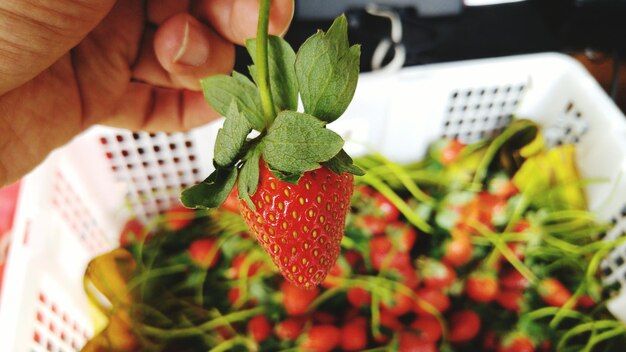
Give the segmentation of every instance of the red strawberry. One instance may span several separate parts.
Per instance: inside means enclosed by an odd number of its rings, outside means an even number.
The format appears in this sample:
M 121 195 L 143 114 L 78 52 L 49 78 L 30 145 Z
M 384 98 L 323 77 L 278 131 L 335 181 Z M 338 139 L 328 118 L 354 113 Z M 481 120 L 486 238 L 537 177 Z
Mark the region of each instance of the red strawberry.
M 239 205 L 238 190 L 234 187 L 224 202 L 221 206 L 221 208 L 237 214 L 240 214 Z
M 408 296 L 404 294 L 399 292 L 395 292 L 390 303 L 386 305 L 383 301 L 382 307 L 386 310 L 393 315 L 398 316 L 403 315 L 407 313 L 412 309 L 414 305 L 414 301 Z
M 440 161 L 443 165 L 447 166 L 451 164 L 458 159 L 462 152 L 465 147 L 466 146 L 457 139 L 452 139 L 442 148 L 440 156 Z
M 310 304 L 319 294 L 319 290 L 316 286 L 312 289 L 304 289 L 293 285 L 287 282 L 283 282 L 281 285 L 281 289 L 283 296 L 283 304 L 287 313 L 288 314 L 294 316 L 305 314 Z
M 471 310 L 467 309 L 465 310 L 457 311 L 452 314 L 449 320 L 449 335 L 448 337 L 451 342 L 456 343 L 466 342 L 471 340 L 479 334 L 481 327 L 481 320 L 477 313 Z
M 430 342 L 437 342 L 441 338 L 443 331 L 442 327 L 438 320 L 435 317 L 427 315 L 420 315 L 411 323 L 410 327 L 418 332 L 419 336 L 423 339 Z
M 399 341 L 398 352 L 434 352 L 438 351 L 435 343 L 424 339 L 420 336 L 412 332 L 408 331 L 405 331 L 400 334 Z
M 350 304 L 358 309 L 371 303 L 371 294 L 366 290 L 359 287 L 353 287 L 347 290 L 347 298 Z
M 132 218 L 126 222 L 120 234 L 119 239 L 119 243 L 120 247 L 123 247 L 133 243 L 137 243 L 143 240 L 147 235 L 146 231 L 142 223 L 136 218 Z
M 358 228 L 362 230 L 369 235 L 376 236 L 384 234 L 387 225 L 387 221 L 381 217 L 369 214 L 357 216 L 354 221 L 354 225 Z
M 248 333 L 255 341 L 260 342 L 264 341 L 271 335 L 272 327 L 270 323 L 264 315 L 259 315 L 252 318 L 248 321 L 247 326 Z
M 478 271 L 471 274 L 466 281 L 465 288 L 468 297 L 477 302 L 489 302 L 496 298 L 499 289 L 498 286 L 497 277 L 495 272 L 487 271 Z
M 393 243 L 395 248 L 402 252 L 410 252 L 416 240 L 417 235 L 415 230 L 409 225 L 400 221 L 395 221 L 388 224 L 386 228 L 386 233 Z
M 275 177 L 263 162 L 260 162 L 259 184 L 251 200 L 257 209 L 252 210 L 244 200 L 240 202 L 243 217 L 256 236 L 259 242 L 286 279 L 297 286 L 308 288 L 318 285 L 326 276 L 335 263 L 340 251 L 340 246 L 353 188 L 353 175 L 345 173 L 338 176 L 325 167 L 304 173 L 296 185 L 282 181 Z
M 496 302 L 502 307 L 510 311 L 519 313 L 522 304 L 523 298 L 523 292 L 519 290 L 501 290 L 496 297 Z
M 296 339 L 301 334 L 304 324 L 303 319 L 297 318 L 289 318 L 282 321 L 275 326 L 275 333 L 278 338 L 284 341 L 292 341 Z
M 400 213 L 397 207 L 389 200 L 382 194 L 377 191 L 373 196 L 375 203 L 377 207 L 377 213 L 381 215 L 383 219 L 389 222 L 393 221 L 398 219 Z
M 420 260 L 418 264 L 422 280 L 425 286 L 439 289 L 448 287 L 453 284 L 456 279 L 456 271 L 446 264 L 431 258 L 425 258 Z
M 192 209 L 187 208 L 181 205 L 176 205 L 165 212 L 164 216 L 164 220 L 166 228 L 173 231 L 177 231 L 189 225 L 193 220 L 196 216 L 195 211 Z
M 337 316 L 332 314 L 328 312 L 322 311 L 316 310 L 318 311 L 313 312 L 311 316 L 311 320 L 316 324 L 321 324 L 325 325 L 330 324 L 335 324 L 337 320 Z
M 452 239 L 448 240 L 444 243 L 444 255 L 442 259 L 445 262 L 455 267 L 462 266 L 470 261 L 473 253 L 473 246 L 470 239 L 470 235 L 466 232 L 456 227 L 452 231 Z
M 242 267 L 247 258 L 247 254 L 239 254 L 232 259 L 231 268 L 227 270 L 226 276 L 230 279 L 235 279 L 241 277 L 244 273 L 244 268 Z M 248 264 L 247 270 L 246 277 L 251 277 L 255 275 L 263 266 L 263 262 L 259 261 L 255 261 Z
M 191 258 L 194 263 L 202 268 L 209 268 L 215 265 L 220 256 L 220 252 L 216 245 L 217 239 L 214 237 L 209 237 L 195 240 L 189 245 L 188 252 Z
M 561 282 L 554 278 L 548 278 L 541 281 L 538 286 L 537 290 L 542 299 L 549 305 L 557 307 L 562 307 L 572 296 L 571 292 L 564 286 Z
M 356 317 L 341 328 L 341 340 L 340 345 L 342 350 L 347 351 L 360 351 L 364 350 L 367 345 L 368 341 L 367 334 L 367 329 L 368 325 L 366 319 L 362 317 Z
M 501 286 L 506 289 L 517 290 L 523 290 L 527 288 L 529 284 L 528 280 L 520 273 L 516 269 L 512 268 L 503 272 L 500 277 L 499 280 Z
M 501 346 L 498 348 L 498 352 L 535 352 L 535 346 L 532 340 L 528 337 L 522 334 L 512 334 L 505 337 L 502 342 Z
M 407 267 L 411 265 L 411 259 L 409 254 L 405 252 L 401 252 L 393 247 L 392 241 L 386 237 L 375 237 L 370 242 L 370 259 L 373 267 L 379 271 L 385 268 L 396 268 Z
M 427 287 L 416 290 L 416 294 L 418 299 L 414 307 L 415 313 L 422 315 L 429 315 L 431 314 L 427 308 L 433 308 L 437 311 L 441 313 L 446 311 L 449 307 L 451 303 L 449 297 L 443 292 L 441 290 Z M 428 304 L 431 307 L 427 307 Z
M 577 306 L 581 308 L 588 309 L 592 308 L 597 304 L 593 298 L 589 295 L 584 295 L 580 297 L 579 297 L 577 301 Z
M 332 350 L 339 345 L 341 338 L 341 333 L 339 329 L 332 325 L 317 325 L 312 327 L 308 330 L 304 339 L 300 347 L 305 351 L 316 352 L 327 352 Z

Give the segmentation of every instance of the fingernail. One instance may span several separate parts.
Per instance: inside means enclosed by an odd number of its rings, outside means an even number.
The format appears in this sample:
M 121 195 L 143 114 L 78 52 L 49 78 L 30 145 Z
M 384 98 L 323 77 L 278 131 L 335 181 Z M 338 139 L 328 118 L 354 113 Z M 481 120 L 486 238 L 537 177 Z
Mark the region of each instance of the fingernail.
M 185 24 L 183 38 L 180 47 L 172 59 L 172 63 L 194 66 L 199 66 L 203 64 L 207 61 L 209 54 L 209 44 L 199 28 L 187 22 Z

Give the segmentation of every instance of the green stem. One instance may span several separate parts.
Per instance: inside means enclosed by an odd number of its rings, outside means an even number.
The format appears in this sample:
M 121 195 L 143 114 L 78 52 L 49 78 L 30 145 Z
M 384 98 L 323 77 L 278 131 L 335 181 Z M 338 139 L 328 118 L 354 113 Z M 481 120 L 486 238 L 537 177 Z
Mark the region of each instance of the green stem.
M 261 0 L 260 7 L 257 32 L 256 62 L 258 77 L 257 76 L 262 108 L 265 121 L 266 128 L 272 124 L 276 114 L 274 107 L 269 80 L 268 49 L 268 34 L 270 11 L 271 0 Z

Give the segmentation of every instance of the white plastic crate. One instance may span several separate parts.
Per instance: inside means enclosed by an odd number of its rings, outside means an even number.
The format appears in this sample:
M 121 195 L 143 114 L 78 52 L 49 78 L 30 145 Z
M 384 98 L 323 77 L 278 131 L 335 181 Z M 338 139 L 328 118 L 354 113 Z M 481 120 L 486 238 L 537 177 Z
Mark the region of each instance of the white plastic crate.
M 89 259 L 114 247 L 121 227 L 131 212 L 146 220 L 174 203 L 181 189 L 201 180 L 211 172 L 213 142 L 220 122 L 185 133 L 163 134 L 134 133 L 123 130 L 101 127 L 91 129 L 51 155 L 42 165 L 25 178 L 16 216 L 13 244 L 8 259 L 6 280 L 0 303 L 0 350 L 5 351 L 77 351 L 93 333 L 87 301 L 82 289 L 82 274 Z M 369 73 L 361 76 L 354 100 L 344 117 L 330 126 L 348 140 L 347 151 L 354 155 L 365 154 L 368 146 L 397 161 L 412 161 L 421 157 L 429 143 L 442 135 L 456 137 L 468 142 L 499 132 L 509 123 L 513 115 L 535 119 L 541 123 L 550 144 L 576 142 L 578 163 L 585 177 L 606 179 L 606 182 L 590 185 L 587 190 L 591 208 L 602 218 L 613 222 L 614 227 L 607 237 L 612 238 L 626 234 L 626 122 L 622 114 L 583 67 L 569 57 L 558 54 L 538 54 L 415 67 L 391 74 Z M 614 250 L 602 265 L 608 283 L 617 281 L 626 288 L 626 246 Z M 626 291 L 608 306 L 618 318 L 626 322 Z

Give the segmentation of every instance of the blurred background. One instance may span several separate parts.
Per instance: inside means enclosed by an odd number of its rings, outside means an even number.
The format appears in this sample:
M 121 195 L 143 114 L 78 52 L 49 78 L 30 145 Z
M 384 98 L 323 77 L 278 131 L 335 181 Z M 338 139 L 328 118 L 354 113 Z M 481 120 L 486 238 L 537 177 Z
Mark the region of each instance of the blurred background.
M 381 0 L 373 2 L 369 0 L 308 0 L 296 2 L 296 11 L 293 25 L 285 37 L 296 48 L 314 31 L 320 28 L 327 28 L 333 18 L 343 12 L 347 14 L 349 20 L 351 42 L 362 44 L 362 57 L 361 68 L 363 72 L 374 70 L 372 59 L 382 63 L 381 67 L 399 64 L 398 56 L 404 57 L 403 66 L 409 66 L 472 59 L 551 51 L 570 54 L 583 63 L 624 112 L 626 105 L 626 74 L 622 68 L 626 41 L 626 0 Z M 236 68 L 244 73 L 249 60 L 244 50 L 240 48 Z M 395 55 L 399 45 L 403 50 L 402 55 Z

